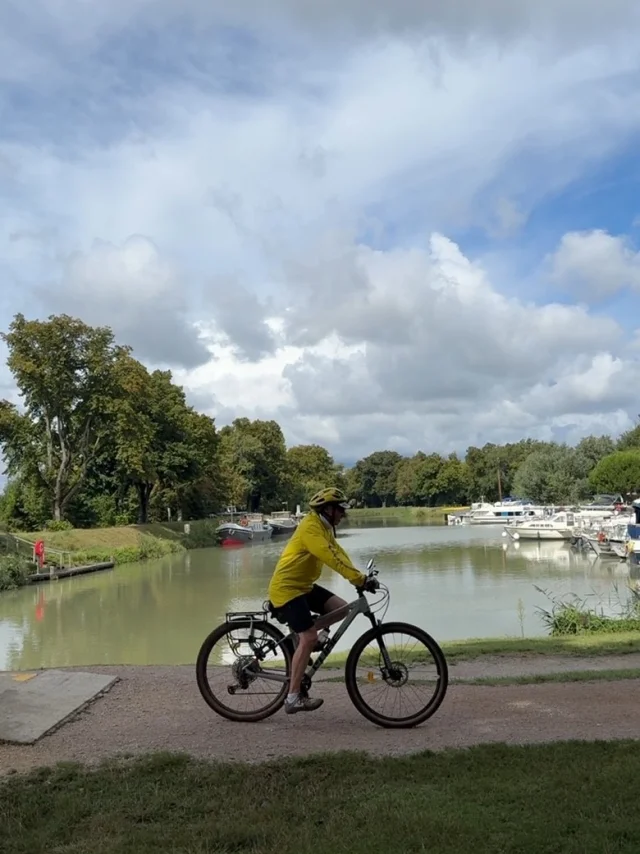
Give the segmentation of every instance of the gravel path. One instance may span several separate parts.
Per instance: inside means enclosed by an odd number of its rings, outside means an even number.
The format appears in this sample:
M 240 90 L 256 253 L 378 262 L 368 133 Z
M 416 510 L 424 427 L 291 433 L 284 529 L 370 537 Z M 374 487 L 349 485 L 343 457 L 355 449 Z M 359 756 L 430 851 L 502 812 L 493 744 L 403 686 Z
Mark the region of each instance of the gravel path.
M 198 757 L 226 760 L 260 761 L 286 755 L 302 755 L 330 750 L 364 750 L 376 755 L 398 755 L 427 749 L 436 750 L 488 742 L 527 743 L 571 739 L 604 739 L 635 738 L 640 730 L 640 680 L 489 687 L 452 684 L 439 712 L 429 721 L 414 730 L 391 731 L 378 728 L 359 715 L 350 702 L 343 684 L 332 682 L 317 684 L 313 695 L 325 698 L 325 705 L 315 713 L 288 717 L 282 711 L 260 724 L 235 724 L 224 720 L 209 710 L 199 695 L 192 666 L 150 667 L 86 667 L 88 671 L 114 673 L 121 678 L 113 688 L 70 722 L 30 747 L 0 744 L 0 771 L 21 770 L 67 760 L 94 762 L 109 756 L 159 750 L 183 751 Z M 451 677 L 458 678 L 576 670 L 640 667 L 640 655 L 632 655 L 577 659 L 501 657 L 461 663 L 451 667 Z

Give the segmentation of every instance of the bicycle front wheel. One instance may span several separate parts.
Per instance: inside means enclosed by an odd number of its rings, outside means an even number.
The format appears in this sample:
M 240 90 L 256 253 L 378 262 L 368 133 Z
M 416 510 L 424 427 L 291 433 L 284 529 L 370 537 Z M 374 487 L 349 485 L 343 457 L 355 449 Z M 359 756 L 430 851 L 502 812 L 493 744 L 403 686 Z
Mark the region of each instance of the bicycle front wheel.
M 445 657 L 437 642 L 426 632 L 414 625 L 397 622 L 371 628 L 356 641 L 347 659 L 345 670 L 346 687 L 350 698 L 357 710 L 370 721 L 380 726 L 390 728 L 408 728 L 421 724 L 436 712 L 444 699 L 448 685 L 448 669 Z

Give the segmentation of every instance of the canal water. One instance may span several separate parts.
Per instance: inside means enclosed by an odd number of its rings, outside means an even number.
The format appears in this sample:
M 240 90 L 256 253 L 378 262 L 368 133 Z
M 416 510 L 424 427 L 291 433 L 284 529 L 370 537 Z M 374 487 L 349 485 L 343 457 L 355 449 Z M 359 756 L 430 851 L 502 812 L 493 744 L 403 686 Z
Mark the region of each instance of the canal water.
M 192 551 L 155 561 L 123 566 L 116 570 L 0 593 L 0 670 L 96 664 L 166 664 L 193 663 L 204 636 L 224 619 L 226 610 L 257 609 L 265 599 L 268 581 L 284 543 L 272 541 L 268 544 L 229 550 L 217 548 Z M 504 543 L 500 527 L 369 525 L 346 528 L 339 539 L 359 567 L 364 567 L 369 558 L 375 558 L 380 578 L 392 593 L 386 619 L 404 620 L 421 626 L 441 640 L 494 636 L 545 635 L 537 607 L 548 608 L 550 603 L 535 587 L 547 589 L 552 595 L 579 594 L 605 606 L 626 597 L 627 569 L 624 563 L 602 560 L 576 552 L 563 543 Z M 337 574 L 325 569 L 321 581 L 346 598 L 353 598 L 354 589 Z M 357 619 L 338 647 L 346 648 L 369 624 Z

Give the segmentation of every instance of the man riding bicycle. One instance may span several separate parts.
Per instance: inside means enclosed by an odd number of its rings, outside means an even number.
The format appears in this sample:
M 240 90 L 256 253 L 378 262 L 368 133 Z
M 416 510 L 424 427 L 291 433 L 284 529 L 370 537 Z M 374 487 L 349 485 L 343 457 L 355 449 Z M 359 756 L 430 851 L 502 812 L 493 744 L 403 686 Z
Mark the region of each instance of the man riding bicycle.
M 317 710 L 324 701 L 300 696 L 301 682 L 310 657 L 318 641 L 318 628 L 338 622 L 345 616 L 347 602 L 314 582 L 320 577 L 323 565 L 327 565 L 356 586 L 364 586 L 368 578 L 355 567 L 336 539 L 336 527 L 346 515 L 349 505 L 346 497 L 340 489 L 329 487 L 321 490 L 310 499 L 311 512 L 303 518 L 281 555 L 269 585 L 269 598 L 281 621 L 297 634 L 299 641 L 293 657 L 288 695 L 284 705 L 287 714 Z M 322 615 L 331 613 L 331 619 L 321 617 L 315 625 L 311 612 Z

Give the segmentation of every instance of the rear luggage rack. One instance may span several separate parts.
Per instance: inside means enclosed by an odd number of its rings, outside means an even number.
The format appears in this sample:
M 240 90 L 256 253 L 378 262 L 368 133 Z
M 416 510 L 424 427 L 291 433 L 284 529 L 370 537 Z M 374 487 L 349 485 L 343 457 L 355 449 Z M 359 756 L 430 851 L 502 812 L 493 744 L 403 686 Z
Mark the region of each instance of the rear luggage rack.
M 268 619 L 268 613 L 265 609 L 260 611 L 251 611 L 229 612 L 226 613 L 226 622 L 250 621 L 249 622 L 263 621 Z

